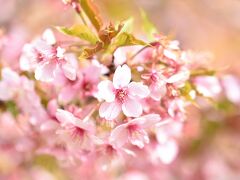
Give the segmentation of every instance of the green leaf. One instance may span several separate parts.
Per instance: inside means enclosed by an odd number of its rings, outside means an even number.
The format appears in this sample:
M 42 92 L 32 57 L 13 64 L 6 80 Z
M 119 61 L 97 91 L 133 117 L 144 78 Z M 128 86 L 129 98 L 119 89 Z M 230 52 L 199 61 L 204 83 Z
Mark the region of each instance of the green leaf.
M 223 99 L 221 100 L 220 100 L 214 104 L 216 109 L 216 110 L 221 111 L 222 111 L 227 114 L 227 113 L 230 114 L 236 111 L 237 110 L 233 103 L 228 100 L 229 99 Z
M 46 154 L 40 154 L 36 156 L 34 160 L 34 165 L 36 165 L 40 166 L 49 171 L 52 172 L 58 169 L 59 168 L 58 165 L 57 161 L 53 156 Z
M 44 169 L 53 174 L 56 178 L 56 179 L 61 180 L 66 180 L 68 179 L 61 169 L 60 168 L 57 160 L 54 156 L 46 154 L 38 154 L 38 156 L 37 154 L 33 160 L 33 165 L 38 166 Z
M 122 25 L 123 23 L 123 27 L 122 27 L 120 32 L 118 33 L 124 33 L 122 32 L 131 33 L 133 29 L 133 25 L 134 19 L 135 18 L 131 17 L 121 23 Z
M 81 60 L 89 58 L 93 56 L 98 52 L 102 50 L 104 45 L 103 42 L 99 41 L 100 42 L 97 42 L 95 46 L 90 48 L 84 48 L 80 56 L 79 55 L 79 59 L 81 59 Z
M 217 72 L 213 70 L 203 69 L 199 69 L 191 72 L 191 77 L 202 76 L 214 76 L 216 73 Z
M 108 48 L 107 51 L 107 53 L 111 53 L 110 54 L 114 52 L 118 47 L 126 46 L 139 45 L 145 45 L 143 46 L 149 45 L 149 44 L 139 39 L 138 39 L 131 34 L 124 32 L 117 35 L 117 36 Z
M 79 2 L 81 6 L 82 9 L 89 19 L 92 24 L 96 29 L 98 32 L 101 29 L 102 25 L 102 21 L 96 6 L 95 5 L 91 0 L 79 0 Z
M 187 99 L 185 100 L 193 101 L 193 100 L 190 94 L 191 91 L 194 91 L 194 89 L 192 85 L 189 81 L 186 81 L 185 85 L 180 89 L 181 95 L 185 97 Z
M 19 114 L 19 110 L 17 106 L 14 101 L 7 101 L 6 103 L 6 107 L 7 111 L 11 112 L 11 114 L 15 117 Z
M 145 45 L 147 44 L 143 41 L 136 38 L 131 34 L 125 33 L 126 32 L 119 34 L 119 37 L 118 35 L 115 42 L 117 46 L 121 46 L 136 45 Z
M 98 37 L 92 32 L 90 28 L 84 25 L 73 25 L 73 26 L 69 28 L 65 27 L 57 27 L 58 30 L 63 33 L 71 36 L 77 37 L 83 40 L 90 42 L 91 44 L 95 44 L 98 40 Z
M 143 29 L 147 34 L 147 35 L 150 40 L 154 40 L 154 36 L 153 35 L 158 33 L 158 31 L 156 27 L 154 25 L 149 19 L 147 15 L 143 9 L 140 9 L 140 12 L 143 23 L 142 24 Z

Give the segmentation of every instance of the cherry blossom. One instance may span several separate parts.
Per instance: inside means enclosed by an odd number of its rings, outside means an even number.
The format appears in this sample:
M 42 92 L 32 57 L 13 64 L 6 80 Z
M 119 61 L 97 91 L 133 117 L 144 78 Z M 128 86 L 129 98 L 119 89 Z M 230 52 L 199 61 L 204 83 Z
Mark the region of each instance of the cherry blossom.
M 142 77 L 144 79 L 149 83 L 150 97 L 157 101 L 159 101 L 161 98 L 162 97 L 167 93 L 166 85 L 166 81 L 164 81 L 165 79 L 161 74 L 155 71 L 150 72 L 152 73 L 147 74 L 143 74 Z M 161 79 L 160 80 L 160 75 L 163 78 Z
M 32 81 L 28 79 L 24 76 L 20 76 L 15 72 L 12 70 L 8 68 L 4 68 L 2 71 L 2 79 L 0 82 L 0 100 L 5 101 L 16 100 L 16 103 L 23 113 L 31 117 L 30 121 L 34 124 L 42 122 L 48 119 L 48 116 L 42 105 L 41 105 L 39 96 L 36 94 L 33 81 Z M 32 99 L 36 100 L 33 103 Z
M 161 119 L 159 115 L 155 114 L 150 114 L 137 118 L 136 118 L 124 124 L 122 124 L 118 126 L 112 131 L 111 136 L 111 140 L 117 147 L 122 146 L 128 141 L 132 144 L 138 146 L 139 148 L 143 148 L 145 143 L 149 143 L 149 138 L 147 132 L 144 130 L 152 127 L 153 125 L 158 123 Z
M 174 95 L 174 90 L 178 88 L 183 86 L 185 82 L 189 77 L 189 72 L 187 69 L 183 68 L 174 74 L 167 77 L 164 73 L 164 72 L 159 71 L 159 72 L 153 69 L 150 73 L 144 74 L 143 73 L 142 77 L 146 82 L 149 86 L 150 93 L 150 97 L 157 101 L 158 101 L 167 94 L 167 93 L 173 95 Z M 173 89 L 169 91 L 172 91 L 168 93 L 169 90 L 169 88 L 173 88 Z
M 131 25 L 130 21 L 113 22 L 109 23 L 102 18 L 93 1 L 63 0 L 49 4 L 51 8 L 56 6 L 57 13 L 62 15 L 67 8 L 73 8 L 80 21 L 76 19 L 77 24 L 70 25 L 75 19 L 70 20 L 67 13 L 68 26 L 62 25 L 57 27 L 55 32 L 48 28 L 39 36 L 26 29 L 26 23 L 7 22 L 7 27 L 0 28 L 0 73 L 0 179 L 125 179 L 184 179 L 188 180 L 197 179 L 219 179 L 217 172 L 222 169 L 224 179 L 238 179 L 239 161 L 238 157 L 240 148 L 237 142 L 239 138 L 239 115 L 238 111 L 240 103 L 240 79 L 235 75 L 216 72 L 209 66 L 209 62 L 213 56 L 207 52 L 195 52 L 181 49 L 178 41 L 158 33 L 151 21 L 143 23 L 151 33 L 138 31 L 133 32 L 128 29 Z M 34 12 L 41 12 L 41 6 L 51 2 L 46 0 Z M 35 37 L 30 41 L 26 41 L 26 35 L 30 37 L 33 33 Z M 143 21 L 149 20 L 142 10 Z M 150 42 L 147 37 L 151 38 Z
M 95 66 L 96 65 L 91 65 L 87 67 L 80 70 L 82 71 L 77 74 L 77 79 L 74 81 L 67 81 L 59 94 L 58 98 L 60 102 L 66 103 L 70 101 L 75 97 L 78 95 L 83 98 L 86 97 L 92 96 L 92 97 L 96 96 L 97 92 L 97 85 L 99 81 L 101 72 L 101 67 Z
M 142 106 L 139 100 L 148 96 L 149 92 L 148 87 L 139 82 L 130 82 L 131 80 L 131 72 L 130 68 L 126 65 L 122 65 L 124 66 L 118 66 L 114 74 L 113 78 L 113 82 L 108 80 L 103 81 L 98 84 L 99 94 L 98 92 L 99 97 L 106 101 L 106 102 L 102 103 L 99 110 L 100 116 L 106 118 L 107 120 L 111 120 L 117 117 L 118 115 L 121 111 L 122 110 L 125 115 L 129 117 L 137 117 L 141 115 L 142 113 Z
M 222 87 L 221 87 L 219 79 L 215 78 L 217 77 L 209 76 L 202 76 L 194 79 L 194 83 L 196 84 L 196 89 L 203 95 L 207 97 L 216 97 L 221 93 Z
M 221 81 L 227 97 L 231 102 L 238 104 L 240 103 L 240 83 L 239 79 L 238 79 L 232 75 L 227 75 L 223 77 Z
M 77 65 L 71 58 L 73 57 L 69 57 L 68 54 L 65 54 L 65 49 L 62 48 L 56 44 L 55 38 L 51 30 L 47 30 L 43 33 L 42 37 L 37 39 L 30 44 L 26 44 L 23 49 L 23 53 L 20 59 L 20 66 L 22 70 L 30 71 L 33 70 L 35 71 L 35 78 L 42 81 L 47 82 L 52 82 L 60 72 L 64 72 L 63 73 L 67 78 L 71 80 L 75 80 L 76 78 L 76 69 Z
M 61 128 L 57 132 L 57 134 L 65 135 L 68 133 L 71 140 L 81 144 L 80 145 L 84 148 L 86 148 L 88 149 L 92 143 L 97 141 L 97 137 L 94 136 L 94 128 L 93 124 L 90 123 L 80 119 L 76 117 L 71 113 L 65 110 L 59 109 L 58 109 L 56 113 L 56 117 L 59 122 L 60 122 Z
M 19 75 L 15 72 L 8 68 L 4 68 L 1 73 L 2 80 L 0 82 L 0 99 L 4 101 L 12 99 L 17 92 L 19 87 L 20 87 L 20 79 Z

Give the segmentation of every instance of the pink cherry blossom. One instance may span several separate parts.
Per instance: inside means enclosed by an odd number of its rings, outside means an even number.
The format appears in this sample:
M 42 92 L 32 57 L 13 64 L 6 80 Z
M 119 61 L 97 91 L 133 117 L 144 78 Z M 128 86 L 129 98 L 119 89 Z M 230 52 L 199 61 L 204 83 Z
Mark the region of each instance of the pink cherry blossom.
M 23 49 L 23 53 L 20 59 L 20 66 L 22 70 L 30 71 L 33 70 L 35 71 L 35 78 L 38 80 L 45 82 L 51 82 L 55 79 L 59 72 L 63 72 L 63 73 L 67 78 L 71 80 L 75 80 L 76 78 L 76 69 L 77 65 L 73 60 L 72 62 L 72 57 L 70 57 L 66 54 L 65 53 L 65 49 L 62 48 L 56 44 L 54 35 L 53 34 L 50 30 L 46 30 L 43 34 L 43 36 L 42 37 L 37 39 L 30 44 L 26 44 Z
M 68 134 L 69 138 L 74 142 L 80 143 L 80 144 L 82 147 L 87 149 L 91 147 L 92 143 L 96 142 L 97 140 L 98 139 L 94 136 L 94 132 L 95 130 L 93 124 L 90 123 L 76 117 L 71 113 L 65 110 L 59 109 L 58 109 L 56 113 L 56 117 L 57 119 L 60 123 L 61 127 L 57 132 L 58 134 L 63 135 L 63 136 Z
M 179 98 L 175 98 L 175 99 L 168 101 L 167 108 L 168 110 L 167 111 L 169 115 L 173 120 L 180 121 L 184 121 L 185 119 L 185 107 L 186 105 L 183 100 Z
M 81 70 L 77 75 L 77 79 L 74 81 L 67 81 L 67 82 L 61 90 L 59 94 L 58 98 L 60 102 L 67 103 L 71 101 L 74 97 L 78 97 L 78 96 L 83 98 L 91 96 L 93 97 L 96 96 L 97 92 L 97 85 L 99 81 L 101 72 L 101 67 L 95 66 L 96 65 L 91 65 L 87 67 L 82 69 Z
M 113 78 L 113 82 L 109 80 L 105 80 L 99 83 L 98 86 L 99 91 L 98 96 L 102 99 L 106 101 L 107 102 L 102 103 L 100 107 L 99 112 L 100 116 L 109 120 L 116 118 L 121 111 L 122 110 L 125 115 L 129 117 L 137 117 L 141 115 L 142 113 L 142 106 L 139 100 L 144 98 L 148 96 L 149 92 L 148 87 L 139 82 L 130 82 L 131 80 L 131 72 L 130 68 L 126 65 L 122 65 L 124 66 L 118 66 L 114 74 Z
M 169 93 L 167 92 L 169 91 L 168 87 L 172 87 L 175 89 L 176 89 L 183 86 L 185 82 L 189 77 L 189 72 L 187 69 L 183 68 L 181 69 L 179 69 L 176 73 L 169 76 L 168 74 L 167 76 L 163 73 L 165 72 L 153 70 L 149 73 L 145 74 L 144 73 L 141 77 L 145 80 L 148 85 L 149 83 L 150 97 L 153 99 L 157 101 L 158 101 L 168 93 L 169 94 L 172 94 L 173 92 L 171 89 Z
M 35 93 L 34 85 L 33 81 L 32 81 L 28 79 L 24 76 L 20 76 L 14 71 L 8 68 L 4 68 L 2 71 L 2 79 L 0 82 L 0 100 L 4 101 L 15 100 L 17 105 L 21 110 L 24 114 L 30 116 L 30 120 L 33 124 L 37 125 L 36 124 L 48 119 L 48 116 L 41 104 L 40 99 L 36 92 Z M 34 102 L 31 100 L 35 100 Z
M 146 130 L 147 129 L 151 128 L 154 125 L 158 123 L 161 119 L 159 115 L 155 114 L 149 114 L 138 118 L 136 118 L 124 124 L 122 124 L 118 126 L 112 131 L 111 136 L 111 140 L 114 144 L 116 147 L 120 147 L 124 145 L 125 143 L 129 141 L 130 143 L 139 147 L 139 148 L 143 148 L 145 143 L 149 143 L 149 138 L 147 133 Z
M 240 104 L 240 80 L 232 75 L 227 75 L 223 77 L 221 82 L 222 82 L 223 87 L 227 97 L 231 102 L 238 104 Z
M 169 139 L 169 140 L 163 143 L 157 145 L 153 151 L 153 155 L 156 160 L 156 158 L 160 159 L 161 162 L 165 164 L 169 164 L 173 162 L 176 158 L 179 150 L 179 148 L 176 141 L 172 139 Z
M 167 57 L 176 61 L 179 57 L 178 58 L 177 53 L 173 52 L 181 49 L 179 47 L 179 42 L 176 40 L 172 41 L 171 40 L 168 44 L 166 50 L 165 48 L 163 54 Z
M 16 94 L 20 85 L 20 79 L 19 75 L 15 72 L 8 68 L 3 68 L 1 74 L 2 80 L 0 82 L 0 100 L 2 100 L 4 101 L 12 99 Z
M 179 146 L 178 148 L 177 142 L 175 138 L 179 137 L 181 135 L 183 127 L 182 123 L 178 121 L 173 121 L 169 120 L 171 121 L 169 122 L 162 126 L 162 125 L 156 127 L 156 135 L 158 144 L 156 145 L 154 149 L 153 158 L 159 158 L 163 164 L 168 164 L 172 163 L 175 159 L 179 151 Z
M 125 64 L 129 58 L 135 54 L 142 48 L 143 48 L 143 46 L 139 46 L 140 45 L 136 46 L 132 46 L 122 47 L 117 48 L 115 52 L 114 53 L 114 62 L 115 66 L 117 66 Z
M 203 95 L 203 96 L 210 97 L 216 97 L 221 93 L 222 87 L 221 87 L 219 79 L 213 76 L 202 76 L 194 79 L 194 83 L 196 86 L 197 91 Z
M 22 50 L 23 45 L 25 44 L 28 37 L 28 32 L 26 28 L 22 25 L 14 25 L 12 26 L 11 27 L 10 26 L 2 38 L 1 36 L 2 32 L 0 32 L 0 43 L 1 59 L 4 59 L 4 61 L 1 61 L 1 64 L 7 67 L 8 66 L 9 66 L 13 69 L 19 69 L 19 62 L 18 60 Z M 2 10 L 5 8 L 3 7 L 1 10 Z
M 167 92 L 166 86 L 166 82 L 164 80 L 165 78 L 159 73 L 155 71 L 150 72 L 152 73 L 147 74 L 143 74 L 142 77 L 145 81 L 146 80 L 149 85 L 150 95 L 150 97 L 157 101 L 159 101 Z M 162 79 L 160 77 L 161 75 Z
M 238 157 L 240 148 L 238 144 L 239 130 L 240 81 L 237 75 L 210 75 L 213 70 L 209 65 L 210 54 L 181 50 L 177 41 L 158 33 L 145 14 L 141 12 L 146 32 L 139 31 L 135 33 L 128 30 L 131 21 L 123 21 L 119 23 L 108 22 L 103 19 L 92 1 L 66 0 L 54 1 L 46 0 L 40 2 L 27 0 L 22 4 L 17 3 L 13 0 L 6 1 L 0 0 L 0 10 L 3 10 L 4 23 L 0 30 L 0 175 L 0 179 L 74 179 L 124 180 L 128 179 L 155 180 L 182 179 L 186 180 L 201 179 L 205 180 L 222 178 L 227 179 L 239 179 L 240 162 Z M 63 24 L 54 31 L 47 29 L 39 35 L 29 30 L 34 27 L 31 22 L 35 21 L 42 25 L 35 13 L 40 12 L 42 20 L 46 19 L 46 14 L 52 22 L 51 12 L 63 15 L 67 6 L 73 8 L 77 15 L 77 24 L 72 24 L 71 13 L 58 18 Z M 17 10 L 13 17 L 14 21 L 7 21 L 5 15 L 8 8 Z M 30 13 L 25 12 L 24 4 L 33 9 Z M 30 15 L 27 22 L 17 22 L 24 19 L 24 14 Z M 35 36 L 31 41 L 25 42 L 31 35 Z M 69 20 L 66 28 L 63 19 Z M 218 175 L 218 170 L 223 170 L 223 174 Z M 145 37 L 152 34 L 150 41 Z M 32 27 L 27 30 L 24 26 Z M 15 8 L 20 4 L 22 8 Z

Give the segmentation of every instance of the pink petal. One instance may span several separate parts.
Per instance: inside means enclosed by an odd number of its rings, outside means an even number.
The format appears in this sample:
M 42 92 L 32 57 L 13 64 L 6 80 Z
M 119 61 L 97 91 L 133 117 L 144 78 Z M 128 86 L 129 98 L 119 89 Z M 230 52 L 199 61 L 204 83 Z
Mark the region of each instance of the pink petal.
M 18 74 L 14 71 L 9 68 L 3 68 L 2 71 L 2 80 L 6 82 L 8 84 L 12 86 L 14 86 L 19 85 L 20 81 L 20 78 Z
M 219 81 L 220 80 L 213 76 L 200 76 L 202 77 L 198 77 L 194 79 L 194 82 L 198 91 L 202 94 L 207 97 L 217 97 L 221 91 L 222 89 L 221 85 Z
M 227 98 L 232 102 L 238 104 L 240 103 L 240 83 L 239 79 L 238 79 L 235 77 L 231 75 L 227 75 L 222 78 L 222 82 Z
M 0 82 L 0 100 L 5 101 L 9 100 L 13 98 L 16 91 L 15 90 L 15 89 L 9 87 L 8 84 L 7 84 L 4 82 Z
M 67 78 L 66 77 L 64 74 L 63 70 L 58 66 L 57 67 L 54 71 L 54 81 L 50 82 L 52 83 L 56 86 L 62 87 L 66 85 L 68 82 L 69 84 L 69 79 Z
M 36 53 L 33 48 L 31 44 L 25 44 L 23 47 L 22 53 L 19 62 L 20 60 L 20 69 L 26 71 L 32 71 L 37 65 Z
M 74 96 L 75 97 L 77 93 L 77 89 L 72 88 L 72 86 L 70 85 L 65 86 L 67 87 L 63 87 L 58 96 L 58 100 L 62 103 L 67 103 L 73 100 Z
M 130 123 L 128 124 L 136 124 L 140 126 L 145 129 L 149 128 L 154 125 L 158 123 L 161 119 L 159 115 L 157 114 L 149 114 L 144 116 L 131 120 L 133 121 L 128 122 Z
M 75 54 L 73 53 L 64 53 L 64 59 L 73 66 L 76 67 L 77 70 L 78 64 L 78 60 Z
M 56 117 L 60 122 L 62 126 L 64 126 L 68 124 L 70 124 L 75 125 L 76 121 L 77 118 L 71 113 L 67 111 L 61 109 L 57 109 L 56 116 Z
M 51 29 L 47 29 L 43 32 L 42 37 L 42 39 L 48 43 L 46 44 L 53 45 L 56 43 L 56 39 L 52 30 Z
M 99 63 L 99 61 L 95 59 L 92 60 L 92 65 L 97 66 L 99 69 L 100 67 L 100 72 L 101 74 L 105 74 L 109 73 L 109 68 L 108 70 L 107 66 L 104 65 Z
M 98 91 L 99 89 L 98 94 L 99 98 L 103 99 L 108 102 L 113 102 L 115 98 L 114 89 L 112 82 L 108 80 L 103 80 L 105 81 L 101 81 L 98 85 Z
M 57 49 L 56 56 L 61 59 L 65 58 L 64 57 L 64 54 L 66 50 L 65 49 L 58 46 Z
M 99 113 L 100 117 L 104 118 L 108 120 L 112 120 L 116 118 L 119 114 L 121 110 L 121 106 L 117 103 L 113 102 L 109 103 L 107 102 L 103 102 L 105 103 L 102 103 L 99 109 Z
M 35 76 L 36 80 L 39 80 L 45 82 L 50 82 L 54 80 L 54 72 L 56 68 L 57 65 L 55 63 L 47 61 L 43 61 L 45 62 L 40 63 L 37 67 L 35 71 Z
M 118 47 L 114 53 L 114 62 L 115 66 L 121 65 L 125 63 L 127 59 L 126 55 L 126 51 L 124 51 L 124 50 L 121 46 L 119 49 Z
M 188 70 L 183 70 L 181 71 L 176 74 L 175 74 L 169 78 L 167 80 L 168 83 L 178 83 L 184 81 L 186 81 L 189 77 L 190 74 Z
M 113 79 L 113 84 L 116 89 L 118 88 L 125 87 L 128 85 L 131 79 L 131 72 L 130 68 L 126 65 L 122 65 L 124 66 L 118 66 L 114 74 Z
M 158 101 L 165 95 L 167 91 L 166 86 L 165 84 L 158 83 L 155 83 L 151 84 L 149 88 L 151 93 L 150 94 L 151 98 L 152 98 L 157 101 Z
M 179 50 L 179 43 L 180 45 L 179 41 L 175 40 L 171 41 L 170 40 L 168 47 L 169 48 L 175 50 Z
M 129 117 L 139 117 L 142 113 L 142 106 L 140 102 L 136 100 L 128 98 L 122 105 L 122 109 L 124 114 Z
M 121 147 L 122 146 L 127 142 L 128 136 L 128 132 L 126 128 L 126 124 L 123 124 L 116 127 L 116 128 L 112 130 L 110 137 L 110 140 L 111 144 L 112 144 L 117 147 Z
M 158 145 L 156 150 L 157 152 L 158 157 L 159 157 L 164 164 L 170 164 L 176 157 L 178 153 L 178 147 L 175 141 L 173 140 L 169 140 L 165 143 L 160 145 Z
M 52 120 L 49 120 L 45 122 L 40 125 L 40 130 L 43 131 L 51 131 L 57 129 L 58 125 L 58 123 L 57 122 Z
M 70 63 L 67 62 L 63 64 L 62 67 L 64 74 L 67 78 L 73 81 L 76 80 L 77 75 L 77 71 L 75 67 L 70 64 Z
M 104 144 L 104 141 L 98 137 L 94 135 L 90 134 L 88 134 L 88 136 L 91 141 L 92 142 L 97 145 L 101 145 Z
M 81 120 L 76 118 L 77 120 L 75 123 L 75 125 L 87 131 L 89 132 L 87 133 L 93 133 L 94 131 L 94 125 L 88 122 L 84 122 Z
M 138 146 L 139 148 L 143 148 L 145 143 L 149 143 L 150 140 L 149 139 L 147 132 L 142 129 L 140 129 L 136 131 L 132 134 L 131 135 L 129 138 L 130 142 L 134 145 Z
M 84 73 L 85 79 L 86 79 L 94 83 L 94 82 L 98 82 L 101 72 L 101 68 L 97 66 L 93 65 L 92 65 L 87 68 L 83 70 L 83 75 Z
M 49 114 L 53 117 L 55 117 L 56 112 L 58 107 L 58 104 L 56 99 L 53 99 L 49 101 L 47 105 L 47 110 Z
M 143 83 L 137 82 L 131 82 L 128 86 L 129 94 L 133 96 L 136 96 L 140 98 L 144 98 L 148 96 L 150 92 L 147 86 L 142 84 Z
M 177 54 L 175 52 L 171 50 L 165 49 L 163 53 L 164 53 L 164 55 L 170 59 L 175 60 L 176 62 L 177 58 Z
M 32 44 L 35 49 L 45 57 L 52 57 L 53 55 L 53 51 L 51 50 L 53 50 L 51 45 L 47 44 L 47 42 L 42 39 L 36 39 Z

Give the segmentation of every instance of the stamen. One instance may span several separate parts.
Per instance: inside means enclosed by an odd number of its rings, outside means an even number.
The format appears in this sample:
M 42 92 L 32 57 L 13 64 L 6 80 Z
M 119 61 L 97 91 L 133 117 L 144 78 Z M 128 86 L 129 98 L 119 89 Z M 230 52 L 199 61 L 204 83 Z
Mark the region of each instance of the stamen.
M 127 90 L 123 89 L 117 89 L 115 93 L 115 96 L 117 100 L 121 103 L 124 103 L 128 95 L 128 94 Z

